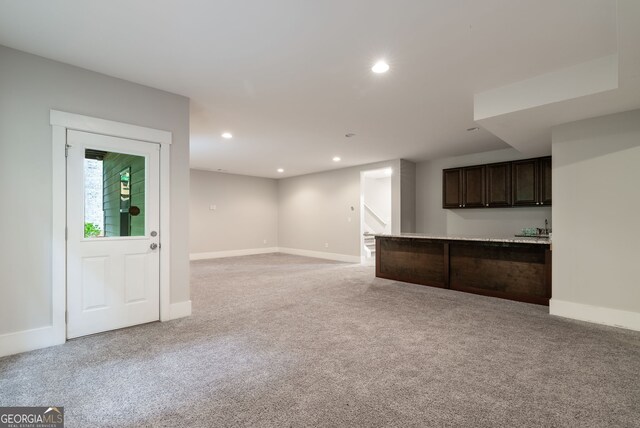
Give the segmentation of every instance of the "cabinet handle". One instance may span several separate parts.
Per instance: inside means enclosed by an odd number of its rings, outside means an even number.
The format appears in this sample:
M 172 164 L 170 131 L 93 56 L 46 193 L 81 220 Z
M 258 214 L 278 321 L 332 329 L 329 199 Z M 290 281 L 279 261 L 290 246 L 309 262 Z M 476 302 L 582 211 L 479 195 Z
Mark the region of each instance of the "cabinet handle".
M 540 205 L 540 202 L 536 202 L 537 205 Z
M 544 202 L 541 202 L 540 205 L 544 205 Z
M 463 204 L 462 207 L 465 207 L 467 205 Z
M 487 202 L 486 206 L 488 207 L 489 205 Z
M 459 205 L 459 207 L 462 207 L 462 205 Z

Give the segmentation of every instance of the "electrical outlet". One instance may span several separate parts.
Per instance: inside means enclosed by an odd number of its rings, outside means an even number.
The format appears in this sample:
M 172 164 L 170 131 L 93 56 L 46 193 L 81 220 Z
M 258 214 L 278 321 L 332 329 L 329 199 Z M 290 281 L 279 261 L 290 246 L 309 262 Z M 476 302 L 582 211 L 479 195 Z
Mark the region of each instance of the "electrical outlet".
M 217 206 L 214 204 L 210 204 L 209 209 L 212 210 L 217 210 Z
M 328 248 L 329 246 L 329 244 L 327 243 L 325 243 L 325 248 Z
M 263 242 L 263 244 L 267 244 L 267 239 L 264 239 Z

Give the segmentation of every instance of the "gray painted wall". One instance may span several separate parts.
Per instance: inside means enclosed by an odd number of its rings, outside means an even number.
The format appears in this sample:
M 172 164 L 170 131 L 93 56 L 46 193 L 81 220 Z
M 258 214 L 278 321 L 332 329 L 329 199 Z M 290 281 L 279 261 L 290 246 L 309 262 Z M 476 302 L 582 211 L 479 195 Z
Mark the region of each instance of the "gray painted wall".
M 198 170 L 191 170 L 190 213 L 190 253 L 203 253 L 234 250 L 278 247 L 278 195 L 277 180 Z M 215 210 L 210 209 L 210 205 L 215 205 Z
M 502 236 L 511 236 L 525 227 L 543 227 L 545 218 L 552 222 L 551 207 L 486 208 L 458 210 L 442 209 L 442 170 L 446 168 L 513 160 L 523 159 L 527 157 L 514 149 L 506 149 L 418 163 L 416 170 L 416 218 L 417 232 L 424 233 L 458 235 L 462 234 L 473 235 Z
M 360 214 L 361 172 L 389 167 L 393 170 L 391 178 L 392 195 L 391 211 L 392 233 L 413 231 L 440 234 L 459 234 L 511 236 L 525 227 L 544 225 L 545 217 L 551 221 L 551 208 L 546 207 L 505 209 L 443 210 L 441 206 L 442 168 L 525 158 L 518 151 L 509 149 L 414 164 L 405 160 L 396 160 L 276 180 L 192 170 L 191 253 L 197 253 L 270 247 L 279 247 L 356 256 L 360 256 Z M 219 204 L 218 211 L 225 209 L 224 213 L 209 210 L 209 204 Z M 267 236 L 277 229 L 277 239 L 273 241 Z M 272 226 L 273 217 L 277 222 L 277 227 Z M 214 228 L 217 232 L 209 233 L 208 228 Z M 263 244 L 263 239 L 267 239 L 269 244 Z M 264 216 L 257 213 L 264 210 Z
M 640 110 L 566 124 L 553 129 L 553 190 L 554 200 L 553 217 L 555 228 L 553 234 L 553 300 L 610 308 L 640 314 L 640 223 L 638 215 L 640 208 Z
M 118 79 L 0 46 L 0 181 L 3 186 L 2 208 L 0 215 L 0 334 L 51 325 L 52 193 L 51 189 L 52 163 L 52 140 L 49 116 L 53 109 L 171 131 L 173 135 L 171 169 L 171 302 L 189 301 L 188 228 L 189 161 L 189 100 L 184 97 Z
M 394 232 L 399 232 L 401 213 L 400 182 L 400 160 L 384 162 L 306 175 L 278 180 L 279 192 L 278 196 L 279 216 L 278 239 L 280 247 L 322 252 L 327 252 L 360 257 L 360 204 L 361 188 L 360 183 L 362 171 L 391 167 L 393 171 L 392 176 L 392 228 Z
M 400 173 L 401 187 L 401 224 L 400 228 L 402 233 L 411 233 L 416 232 L 416 164 L 412 162 L 402 159 L 400 162 L 401 175 Z

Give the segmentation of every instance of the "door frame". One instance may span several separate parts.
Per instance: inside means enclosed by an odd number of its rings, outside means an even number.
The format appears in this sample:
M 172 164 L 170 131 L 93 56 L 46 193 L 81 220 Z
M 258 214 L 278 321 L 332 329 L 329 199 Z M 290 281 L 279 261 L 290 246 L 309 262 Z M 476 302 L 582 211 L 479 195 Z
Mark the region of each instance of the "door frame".
M 53 196 L 52 205 L 52 325 L 56 343 L 64 343 L 66 339 L 66 287 L 67 279 L 66 270 L 67 266 L 66 247 L 66 211 L 67 207 L 66 198 L 67 187 L 66 178 L 66 158 L 67 130 L 74 130 L 159 144 L 160 148 L 160 246 L 160 321 L 170 321 L 170 168 L 170 146 L 173 140 L 171 132 L 55 110 L 51 109 L 50 114 L 50 123 L 52 127 L 52 192 Z

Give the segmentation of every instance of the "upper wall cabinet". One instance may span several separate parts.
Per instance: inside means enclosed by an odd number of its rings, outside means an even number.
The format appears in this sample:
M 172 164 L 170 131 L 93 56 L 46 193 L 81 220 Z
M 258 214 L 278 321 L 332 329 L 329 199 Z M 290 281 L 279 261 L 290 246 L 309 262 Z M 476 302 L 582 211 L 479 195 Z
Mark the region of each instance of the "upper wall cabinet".
M 443 170 L 443 208 L 473 208 L 551 205 L 551 157 L 540 158 L 448 169 Z
M 472 167 L 467 167 L 462 169 L 463 179 L 463 208 L 473 208 L 484 207 L 485 203 L 485 166 L 474 166 Z
M 552 164 L 551 157 L 540 158 L 540 198 L 539 196 L 540 205 L 551 205 L 552 201 L 552 185 L 551 187 Z
M 485 206 L 485 167 L 482 165 L 472 167 L 447 169 L 443 170 L 443 208 L 476 208 Z
M 513 176 L 512 174 L 513 198 L 513 206 L 551 205 L 552 200 L 551 195 L 551 157 L 539 158 L 512 162 Z
M 538 198 L 539 190 L 539 167 L 537 159 L 532 159 L 512 162 L 512 170 L 513 206 L 534 205 L 539 204 Z
M 443 208 L 462 208 L 462 168 L 454 168 L 456 169 L 443 170 Z
M 511 162 L 505 162 L 503 163 L 490 164 L 486 166 L 486 176 L 487 198 L 485 206 L 490 207 L 500 207 L 511 206 L 512 202 L 511 181 Z

